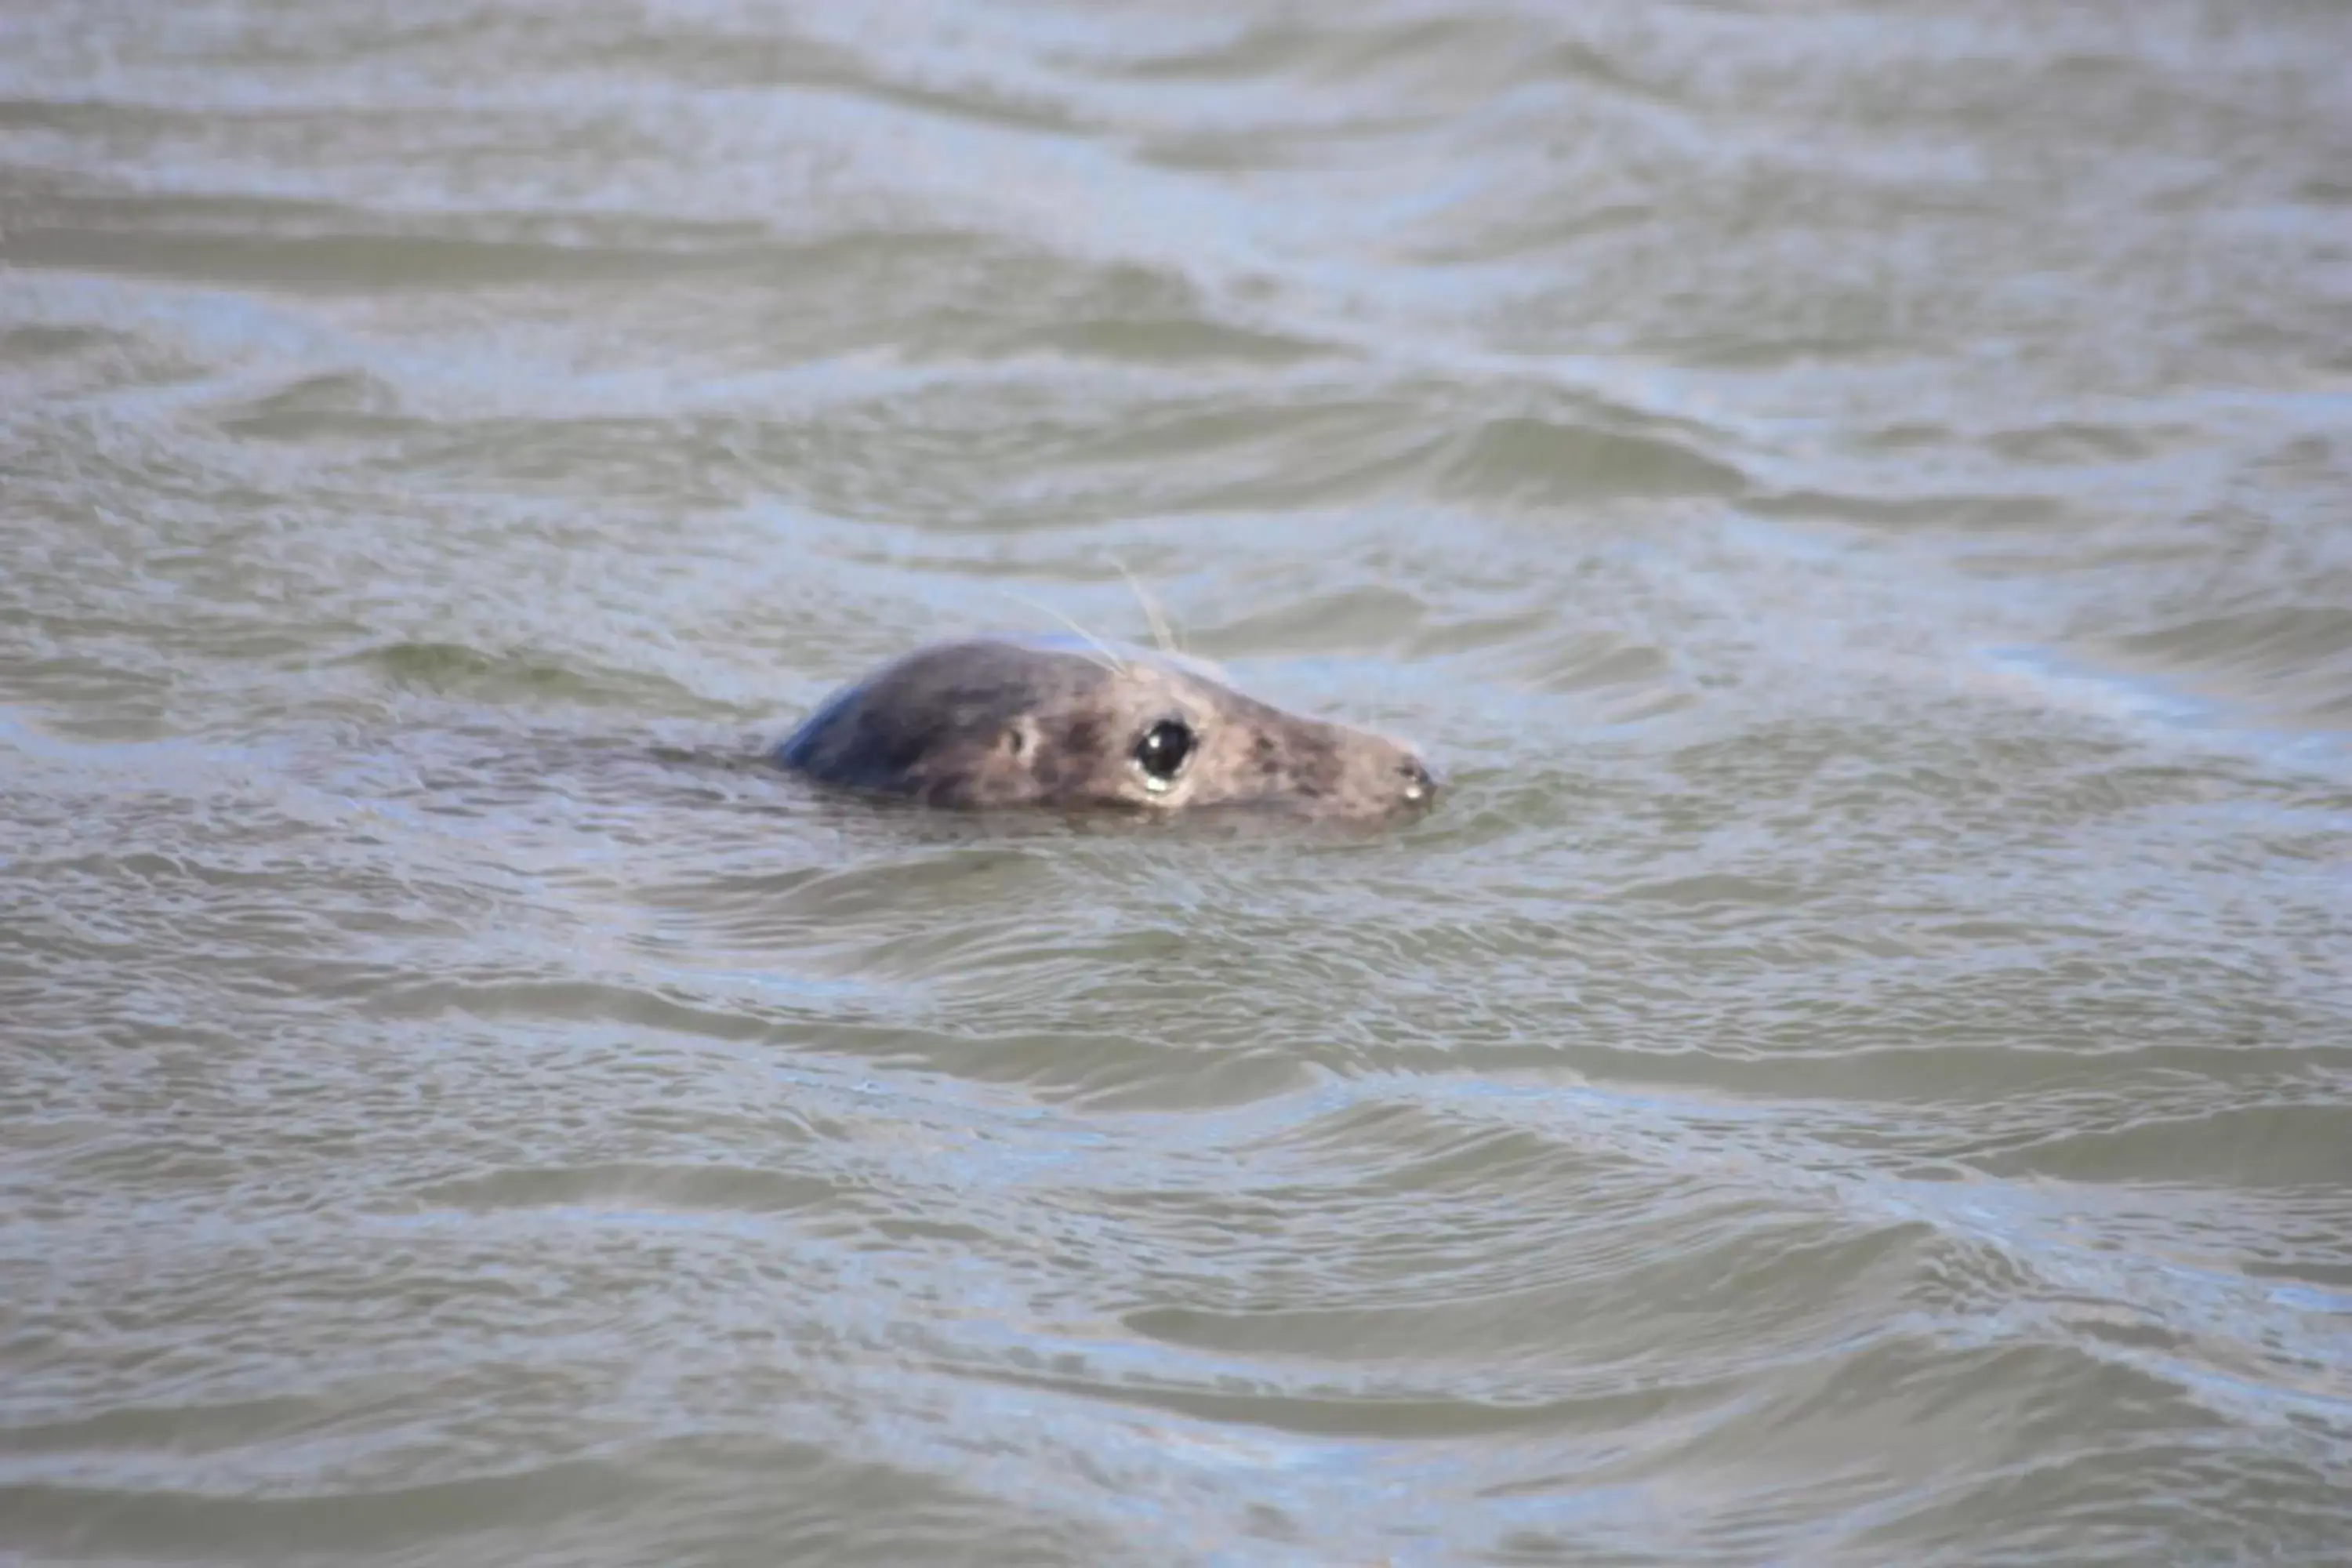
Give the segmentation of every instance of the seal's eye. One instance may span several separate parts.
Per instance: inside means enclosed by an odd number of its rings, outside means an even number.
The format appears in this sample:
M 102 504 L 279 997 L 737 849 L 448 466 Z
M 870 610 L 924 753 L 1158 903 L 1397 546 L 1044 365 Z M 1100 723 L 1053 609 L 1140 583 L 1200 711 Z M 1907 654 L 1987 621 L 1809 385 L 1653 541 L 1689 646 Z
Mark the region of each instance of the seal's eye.
M 1195 747 L 1197 740 L 1190 728 L 1177 720 L 1163 720 L 1157 723 L 1138 741 L 1132 755 L 1145 774 L 1146 787 L 1156 792 L 1167 790 Z

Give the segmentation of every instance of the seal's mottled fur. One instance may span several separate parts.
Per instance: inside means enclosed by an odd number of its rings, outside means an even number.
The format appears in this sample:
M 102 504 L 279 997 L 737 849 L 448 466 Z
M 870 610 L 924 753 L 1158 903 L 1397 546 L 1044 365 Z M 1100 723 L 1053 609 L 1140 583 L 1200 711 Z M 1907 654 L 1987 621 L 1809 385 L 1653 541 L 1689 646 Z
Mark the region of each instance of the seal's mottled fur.
M 1412 749 L 1377 734 L 1291 714 L 1237 692 L 1180 658 L 994 638 L 937 644 L 906 656 L 833 696 L 772 754 L 778 764 L 825 784 L 953 807 L 1124 807 L 1166 812 L 1213 806 L 1270 807 L 1321 818 L 1370 820 L 1416 813 L 1432 804 L 1437 785 Z M 1183 735 L 1182 763 L 1158 777 L 1143 758 L 1149 736 Z

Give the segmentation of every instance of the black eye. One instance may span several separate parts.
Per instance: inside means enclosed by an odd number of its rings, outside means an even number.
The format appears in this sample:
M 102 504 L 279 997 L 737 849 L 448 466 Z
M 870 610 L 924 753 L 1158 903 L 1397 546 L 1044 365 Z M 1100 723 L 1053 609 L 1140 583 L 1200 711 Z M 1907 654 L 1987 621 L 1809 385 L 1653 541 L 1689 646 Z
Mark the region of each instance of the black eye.
M 1133 754 L 1137 763 L 1143 771 L 1150 785 L 1165 788 L 1181 769 L 1197 743 L 1191 729 L 1182 723 L 1171 719 L 1159 721 L 1138 741 Z

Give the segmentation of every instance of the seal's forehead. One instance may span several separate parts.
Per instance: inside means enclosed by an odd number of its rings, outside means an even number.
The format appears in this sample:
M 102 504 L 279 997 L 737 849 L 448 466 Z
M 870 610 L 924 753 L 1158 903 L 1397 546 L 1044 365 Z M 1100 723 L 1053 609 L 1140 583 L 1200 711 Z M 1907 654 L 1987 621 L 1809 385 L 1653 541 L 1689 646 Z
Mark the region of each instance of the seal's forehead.
M 1087 658 L 1073 653 L 995 639 L 933 645 L 899 663 L 890 684 L 907 698 L 968 703 L 978 700 L 1016 709 L 1098 687 L 1107 679 L 1107 662 L 1098 655 Z
M 994 637 L 936 644 L 912 654 L 870 684 L 866 704 L 892 716 L 890 722 L 945 722 L 957 732 L 1004 723 L 1024 714 L 1042 722 L 1066 718 L 1074 704 L 1092 710 L 1097 722 L 1123 728 L 1158 717 L 1183 717 L 1199 725 L 1214 716 L 1255 706 L 1196 661 L 1128 646 L 1095 644 L 1081 637 Z

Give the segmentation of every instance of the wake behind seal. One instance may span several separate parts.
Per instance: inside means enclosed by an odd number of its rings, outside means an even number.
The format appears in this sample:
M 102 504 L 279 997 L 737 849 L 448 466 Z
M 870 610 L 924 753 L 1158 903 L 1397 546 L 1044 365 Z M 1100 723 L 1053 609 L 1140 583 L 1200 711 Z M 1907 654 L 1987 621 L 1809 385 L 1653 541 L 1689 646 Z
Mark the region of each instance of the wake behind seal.
M 778 765 L 826 785 L 952 808 L 1042 807 L 1179 813 L 1214 807 L 1255 807 L 1326 820 L 1373 822 L 1418 815 L 1433 804 L 1438 784 L 1416 751 L 1386 736 L 1287 712 L 1239 692 L 1181 658 L 1129 650 L 990 637 L 943 642 L 918 649 L 834 694 L 769 756 Z

